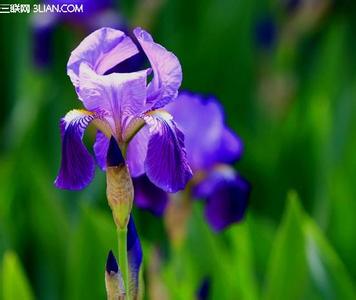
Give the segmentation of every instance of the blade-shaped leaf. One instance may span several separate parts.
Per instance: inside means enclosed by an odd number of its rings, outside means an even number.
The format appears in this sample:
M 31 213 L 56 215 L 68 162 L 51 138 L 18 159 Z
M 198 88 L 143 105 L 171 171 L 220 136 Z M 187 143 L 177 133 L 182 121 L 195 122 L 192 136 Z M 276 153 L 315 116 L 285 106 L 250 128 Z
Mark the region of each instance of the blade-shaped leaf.
M 301 299 L 306 283 L 307 267 L 307 263 L 304 251 L 305 244 L 302 227 L 302 212 L 298 202 L 296 194 L 292 193 L 289 196 L 289 203 L 281 224 L 278 230 L 272 251 L 266 276 L 266 283 L 264 299 Z
M 2 272 L 2 285 L 1 283 L 2 290 L 1 296 L 3 300 L 10 300 L 17 299 L 26 300 L 30 300 L 34 299 L 30 286 L 20 262 L 18 258 L 15 253 L 11 252 L 6 252 L 3 257 Z
M 355 285 L 354 285 L 344 265 L 336 253 L 312 219 L 305 218 L 304 229 L 306 244 L 306 251 L 311 277 L 322 296 L 326 299 L 356 299 Z
M 356 299 L 355 289 L 352 281 L 344 265 L 332 247 L 326 239 L 314 221 L 309 217 L 305 215 L 299 203 L 296 193 L 290 193 L 286 213 L 278 230 L 271 256 L 267 273 L 264 299 Z

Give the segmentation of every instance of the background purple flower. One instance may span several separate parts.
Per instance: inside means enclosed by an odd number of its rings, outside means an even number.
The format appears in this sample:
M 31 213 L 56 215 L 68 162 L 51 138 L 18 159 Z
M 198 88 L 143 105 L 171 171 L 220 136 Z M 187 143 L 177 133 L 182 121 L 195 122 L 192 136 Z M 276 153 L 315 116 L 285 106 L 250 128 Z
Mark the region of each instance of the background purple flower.
M 155 215 L 159 216 L 162 215 L 167 205 L 168 199 L 168 194 L 161 189 L 151 183 L 147 177 L 144 175 L 137 178 L 134 178 L 133 182 L 135 191 L 134 198 L 135 196 L 135 202 L 138 207 L 148 210 Z
M 188 159 L 193 169 L 196 170 L 208 169 L 219 163 L 233 163 L 241 158 L 243 151 L 243 145 L 241 139 L 225 125 L 223 109 L 219 102 L 215 98 L 211 97 L 205 98 L 199 95 L 186 92 L 182 92 L 174 103 L 167 104 L 167 109 L 173 116 L 178 126 L 185 135 L 185 143 L 188 150 Z
M 218 101 L 212 97 L 206 98 L 191 93 L 183 92 L 178 97 L 176 101 L 167 105 L 167 110 L 173 115 L 178 127 L 184 134 L 188 160 L 195 174 L 191 182 L 191 197 L 203 199 L 205 203 L 205 217 L 210 226 L 217 231 L 222 230 L 231 224 L 239 221 L 243 218 L 247 205 L 250 192 L 250 184 L 234 170 L 231 165 L 242 157 L 243 145 L 241 139 L 226 126 L 222 108 Z M 163 213 L 164 198 L 160 189 L 150 188 L 147 180 L 142 178 L 134 180 L 135 192 L 135 202 L 137 206 L 157 213 Z
M 205 199 L 206 203 L 205 208 L 205 217 L 212 228 L 217 231 L 222 230 L 233 223 L 241 221 L 244 216 L 247 206 L 250 193 L 250 185 L 244 178 L 240 176 L 229 166 L 220 166 L 208 173 L 206 178 L 196 185 L 193 192 L 196 197 Z

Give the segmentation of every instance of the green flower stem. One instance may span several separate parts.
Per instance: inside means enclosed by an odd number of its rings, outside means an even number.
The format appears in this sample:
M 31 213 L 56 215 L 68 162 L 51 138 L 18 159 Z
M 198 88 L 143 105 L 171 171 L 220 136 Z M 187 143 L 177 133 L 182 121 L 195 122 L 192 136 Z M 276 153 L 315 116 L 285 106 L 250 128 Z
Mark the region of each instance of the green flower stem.
M 129 283 L 130 283 L 129 276 L 128 262 L 127 249 L 127 228 L 123 229 L 119 229 L 117 230 L 118 236 L 118 243 L 119 251 L 118 255 L 119 261 L 119 266 L 121 270 L 124 282 L 126 294 L 126 300 L 131 300 L 130 294 Z

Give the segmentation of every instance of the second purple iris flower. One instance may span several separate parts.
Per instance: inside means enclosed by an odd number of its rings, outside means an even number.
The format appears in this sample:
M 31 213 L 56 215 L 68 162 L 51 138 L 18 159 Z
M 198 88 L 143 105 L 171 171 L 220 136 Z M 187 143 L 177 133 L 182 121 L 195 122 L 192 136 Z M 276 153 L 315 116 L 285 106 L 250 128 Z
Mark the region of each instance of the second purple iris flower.
M 239 221 L 243 218 L 248 202 L 250 191 L 250 184 L 233 169 L 232 164 L 241 158 L 243 151 L 243 144 L 240 138 L 230 129 L 225 125 L 223 109 L 217 100 L 211 97 L 206 99 L 198 95 L 184 92 L 178 96 L 175 102 L 169 104 L 165 107 L 173 117 L 178 127 L 184 134 L 188 161 L 193 170 L 194 175 L 187 188 L 189 197 L 201 199 L 205 202 L 205 216 L 208 223 L 215 231 L 219 231 L 234 223 Z M 156 215 L 162 215 L 168 203 L 169 195 L 149 182 L 146 176 L 134 179 L 135 195 L 135 204 L 139 207 L 150 211 Z

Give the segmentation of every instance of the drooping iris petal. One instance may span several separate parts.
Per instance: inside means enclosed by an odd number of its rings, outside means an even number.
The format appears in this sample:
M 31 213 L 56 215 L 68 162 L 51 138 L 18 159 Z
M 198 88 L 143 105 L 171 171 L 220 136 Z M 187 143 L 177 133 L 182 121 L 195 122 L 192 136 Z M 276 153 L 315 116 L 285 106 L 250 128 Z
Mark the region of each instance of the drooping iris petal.
M 192 177 L 192 172 L 187 160 L 184 144 L 184 136 L 173 121 L 171 115 L 164 111 L 154 111 L 145 116 L 145 120 L 150 130 L 150 139 L 148 145 L 147 154 L 145 162 L 145 170 L 148 177 L 155 185 L 167 192 L 175 192 L 184 188 L 189 179 Z
M 146 158 L 149 136 L 148 127 L 145 126 L 137 133 L 129 143 L 127 150 L 126 156 L 126 160 L 132 177 L 137 177 L 145 173 L 144 164 Z
M 118 132 L 123 132 L 133 117 L 142 112 L 144 108 L 146 96 L 146 82 L 147 70 L 131 73 L 114 73 L 107 75 L 98 75 L 85 65 L 80 66 L 80 84 L 81 88 L 79 93 L 87 110 L 104 110 L 110 113 L 113 121 L 112 128 L 115 135 Z
M 147 103 L 152 105 L 152 109 L 156 109 L 162 107 L 176 98 L 178 93 L 178 90 L 181 84 L 182 78 L 182 73 L 181 66 L 178 59 L 173 53 L 168 51 L 162 46 L 154 42 L 150 34 L 140 28 L 135 28 L 134 33 L 148 58 L 151 64 L 154 74 L 152 81 L 149 86 Z
M 138 294 L 139 282 L 139 275 L 140 269 L 142 262 L 142 255 L 143 257 L 141 245 L 136 229 L 132 215 L 131 214 L 128 225 L 127 242 L 128 262 L 129 266 L 130 282 L 129 286 L 131 294 L 132 299 L 137 299 Z
M 138 53 L 138 49 L 129 37 L 122 31 L 104 27 L 93 32 L 83 40 L 75 50 L 73 50 L 67 65 L 67 72 L 78 93 L 80 90 L 79 69 L 81 64 L 83 63 L 91 68 L 96 74 L 103 74 L 108 70 L 128 58 Z
M 94 178 L 95 165 L 94 160 L 82 142 L 83 135 L 86 128 L 90 122 L 97 118 L 102 118 L 102 116 L 98 113 L 89 112 L 84 110 L 72 110 L 60 121 L 60 125 L 62 140 L 62 158 L 60 170 L 55 182 L 55 184 L 58 188 L 74 190 L 84 188 Z
M 134 189 L 134 202 L 137 207 L 147 210 L 151 212 L 155 215 L 160 216 L 164 213 L 168 200 L 168 194 L 153 184 L 145 175 L 144 175 L 133 179 Z
M 109 140 L 101 131 L 97 131 L 96 138 L 93 148 L 94 148 L 94 152 L 96 157 L 96 161 L 99 166 L 103 171 L 106 170 L 106 157 L 109 145 Z
M 220 166 L 208 174 L 207 178 L 195 187 L 194 192 L 195 196 L 206 199 L 205 212 L 205 216 L 210 226 L 216 231 L 221 231 L 233 223 L 238 222 L 243 218 L 247 207 L 250 190 L 250 184 L 245 179 L 240 176 L 229 166 Z

